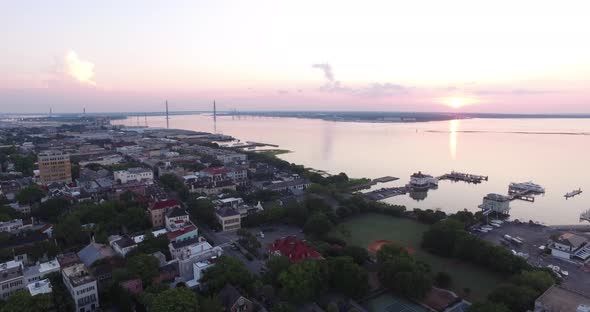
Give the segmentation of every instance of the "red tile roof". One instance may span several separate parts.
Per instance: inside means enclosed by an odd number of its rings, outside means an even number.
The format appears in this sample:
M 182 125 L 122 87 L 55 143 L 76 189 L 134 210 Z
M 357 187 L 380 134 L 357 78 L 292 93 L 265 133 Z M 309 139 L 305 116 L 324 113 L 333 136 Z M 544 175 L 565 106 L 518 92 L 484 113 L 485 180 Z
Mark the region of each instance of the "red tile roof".
M 197 229 L 196 226 L 192 225 L 188 226 L 183 228 L 183 229 L 172 232 L 168 232 L 167 235 L 168 239 L 172 241 L 173 240 L 182 235 L 188 233 Z
M 289 258 L 292 262 L 296 262 L 308 259 L 319 260 L 324 258 L 319 253 L 302 241 L 297 239 L 295 236 L 288 236 L 288 237 L 281 239 L 276 240 L 269 248 L 270 253 L 276 253 Z
M 212 167 L 214 168 L 209 167 L 211 168 L 206 168 L 201 171 L 204 172 L 210 175 L 226 174 L 230 171 L 226 168 L 224 167 Z
M 150 210 L 156 210 L 161 209 L 172 208 L 178 206 L 180 206 L 180 203 L 178 201 L 174 200 L 165 200 L 163 201 L 159 201 L 154 203 L 150 208 Z

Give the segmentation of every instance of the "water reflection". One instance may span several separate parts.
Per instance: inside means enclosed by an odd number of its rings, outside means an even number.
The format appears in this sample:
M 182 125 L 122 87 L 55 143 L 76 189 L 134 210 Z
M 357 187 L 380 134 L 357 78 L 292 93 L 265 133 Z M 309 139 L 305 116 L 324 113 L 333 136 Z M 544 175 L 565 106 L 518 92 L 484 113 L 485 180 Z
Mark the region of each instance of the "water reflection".
M 453 160 L 455 160 L 457 155 L 457 132 L 459 128 L 460 122 L 459 120 L 451 120 L 449 123 L 449 132 L 450 134 L 449 139 L 449 143 L 450 155 Z

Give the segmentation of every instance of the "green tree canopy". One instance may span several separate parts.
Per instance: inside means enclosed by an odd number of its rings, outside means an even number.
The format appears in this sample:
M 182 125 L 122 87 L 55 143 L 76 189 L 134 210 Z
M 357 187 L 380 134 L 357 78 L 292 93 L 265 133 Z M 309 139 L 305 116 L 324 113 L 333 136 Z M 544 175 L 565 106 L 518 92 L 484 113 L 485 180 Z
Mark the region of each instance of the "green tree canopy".
M 42 294 L 34 296 L 31 296 L 28 291 L 24 290 L 19 290 L 10 296 L 3 306 L 0 308 L 0 312 L 29 312 L 46 311 L 50 310 L 52 305 L 51 294 Z
M 314 213 L 307 221 L 304 226 L 304 233 L 314 235 L 320 237 L 328 233 L 334 226 L 327 216 L 323 213 Z
M 154 312 L 199 312 L 199 305 L 196 294 L 192 291 L 183 287 L 176 287 L 178 288 L 168 289 L 154 296 L 149 305 L 149 311 Z
M 142 281 L 143 285 L 151 285 L 153 279 L 159 275 L 159 262 L 157 258 L 153 256 L 144 254 L 138 254 L 131 257 L 127 260 L 127 267 L 130 272 L 139 277 Z
M 472 305 L 467 311 L 470 312 L 510 312 L 510 311 L 505 305 L 497 303 L 487 301 L 485 302 L 477 302 Z
M 306 260 L 294 264 L 286 271 L 281 273 L 279 276 L 279 283 L 281 283 L 283 295 L 292 302 L 303 303 L 313 300 L 322 293 L 328 285 L 326 275 L 319 262 L 312 260 Z
M 271 256 L 266 263 L 267 270 L 263 278 L 266 283 L 278 286 L 278 281 L 279 275 L 283 272 L 287 271 L 291 264 L 289 258 L 282 256 Z
M 205 271 L 202 278 L 202 282 L 207 284 L 211 291 L 216 292 L 222 289 L 227 284 L 231 284 L 252 292 L 252 285 L 254 280 L 254 276 L 247 269 L 242 262 L 234 258 L 226 256 L 220 256 L 215 265 Z
M 364 268 L 355 263 L 353 259 L 349 257 L 333 257 L 326 260 L 328 268 L 329 279 L 331 288 L 336 290 L 348 297 L 363 297 L 368 291 L 368 273 Z
M 40 202 L 43 197 L 45 196 L 45 192 L 42 190 L 36 185 L 32 185 L 24 188 L 17 194 L 16 198 L 19 203 L 25 205 L 23 204 L 31 205 Z

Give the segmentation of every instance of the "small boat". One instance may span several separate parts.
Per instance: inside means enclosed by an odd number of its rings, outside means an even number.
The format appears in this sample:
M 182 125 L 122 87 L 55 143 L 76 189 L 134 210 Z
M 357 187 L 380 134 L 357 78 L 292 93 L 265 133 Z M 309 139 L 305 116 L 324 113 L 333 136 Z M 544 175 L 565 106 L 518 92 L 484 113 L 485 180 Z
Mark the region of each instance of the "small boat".
M 576 190 L 569 192 L 564 195 L 565 198 L 567 199 L 571 197 L 573 197 L 582 193 L 582 191 L 580 187 L 578 190 Z

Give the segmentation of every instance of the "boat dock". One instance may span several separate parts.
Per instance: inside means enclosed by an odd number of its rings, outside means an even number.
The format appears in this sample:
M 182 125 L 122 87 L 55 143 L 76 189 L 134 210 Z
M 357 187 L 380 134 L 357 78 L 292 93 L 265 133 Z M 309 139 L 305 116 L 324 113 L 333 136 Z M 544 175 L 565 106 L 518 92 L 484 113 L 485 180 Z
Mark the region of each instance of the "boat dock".
M 452 171 L 451 173 L 447 174 L 445 174 L 437 178 L 439 180 L 448 180 L 453 181 L 455 182 L 460 181 L 468 183 L 472 183 L 476 184 L 480 183 L 484 181 L 488 181 L 488 176 L 478 175 L 458 172 Z
M 582 193 L 582 191 L 580 187 L 578 190 L 575 190 L 571 192 L 566 193 L 564 196 L 566 199 L 570 199 L 568 198 L 576 196 Z
M 354 186 L 349 189 L 352 192 L 359 191 L 363 189 L 367 189 L 379 183 L 384 183 L 399 180 L 399 178 L 390 176 L 383 176 L 385 177 L 376 178 L 369 181 L 369 182 Z
M 394 187 L 392 188 L 383 188 L 369 192 L 363 194 L 365 197 L 371 200 L 381 200 L 386 198 L 393 197 L 406 194 L 410 191 L 408 187 Z
M 521 200 L 525 201 L 534 202 L 535 201 L 534 194 L 539 194 L 530 190 L 522 191 L 517 191 L 510 189 L 509 190 L 509 196 L 510 201 L 518 199 Z

